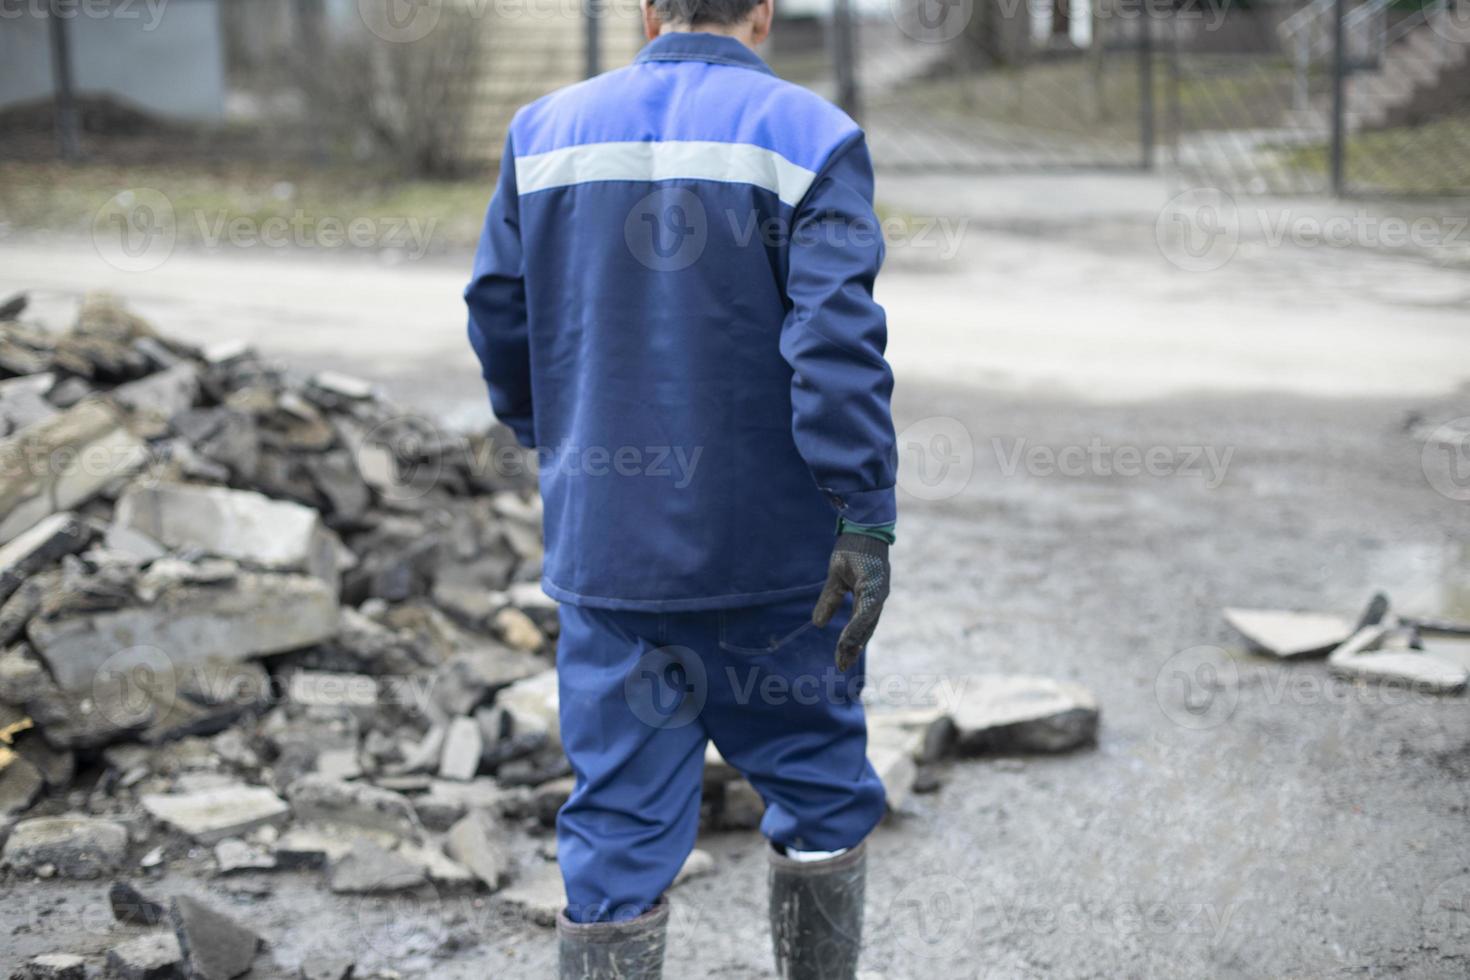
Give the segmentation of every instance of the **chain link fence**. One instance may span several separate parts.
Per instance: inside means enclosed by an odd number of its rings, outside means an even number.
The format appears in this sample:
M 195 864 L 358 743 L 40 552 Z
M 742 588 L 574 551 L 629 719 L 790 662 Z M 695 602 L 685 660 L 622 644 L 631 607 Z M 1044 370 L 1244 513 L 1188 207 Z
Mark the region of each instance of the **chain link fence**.
M 1310 0 L 1306 4 L 1221 7 L 1187 19 L 1178 11 L 1163 23 L 1167 34 L 1166 125 L 1171 159 L 1185 179 L 1237 191 L 1447 195 L 1470 193 L 1470 42 L 1470 7 L 1444 2 Z
M 876 166 L 888 170 L 987 172 L 1170 166 L 1185 182 L 1249 193 L 1470 194 L 1470 3 L 1465 0 L 1308 0 L 1279 4 L 1250 0 L 808 0 L 808 10 L 786 5 L 768 54 L 777 72 L 818 89 L 859 115 L 869 132 Z
M 818 88 L 857 112 L 867 130 L 876 166 L 883 170 L 983 172 L 1080 168 L 1138 167 L 1144 163 L 1151 137 L 1151 88 L 1142 83 L 1152 59 L 1148 35 L 1133 21 L 1059 0 L 850 0 L 826 13 L 798 19 L 789 15 L 773 32 L 771 59 L 775 70 Z M 851 21 L 851 46 L 839 44 L 843 17 Z M 814 72 L 824 53 L 831 58 L 831 72 Z M 849 46 L 851 65 L 842 63 Z
M 863 121 L 879 170 L 986 173 L 1169 167 L 1187 183 L 1249 193 L 1470 194 L 1470 0 L 777 0 L 778 24 L 762 52 L 778 73 L 834 99 Z M 497 162 L 509 117 L 519 105 L 586 75 L 628 63 L 642 42 L 638 4 L 629 0 L 217 0 L 226 75 L 223 126 L 148 130 L 150 143 L 174 152 L 207 149 L 232 160 L 285 155 L 307 160 L 389 162 L 403 175 L 430 177 L 480 172 Z M 155 34 L 119 22 L 49 17 L 45 5 L 7 29 L 51 43 L 57 53 L 108 51 L 126 63 L 132 50 L 177 55 L 205 43 L 203 32 L 165 44 L 168 30 L 195 23 L 200 5 L 166 10 Z M 62 153 L 77 155 L 77 119 L 111 118 L 86 102 L 80 113 L 59 111 Z M 55 106 L 69 101 L 64 57 L 55 57 Z M 11 125 L 5 145 L 23 148 L 24 126 Z M 126 152 L 126 140 L 113 140 L 110 152 Z M 9 116 L 25 123 L 24 105 Z

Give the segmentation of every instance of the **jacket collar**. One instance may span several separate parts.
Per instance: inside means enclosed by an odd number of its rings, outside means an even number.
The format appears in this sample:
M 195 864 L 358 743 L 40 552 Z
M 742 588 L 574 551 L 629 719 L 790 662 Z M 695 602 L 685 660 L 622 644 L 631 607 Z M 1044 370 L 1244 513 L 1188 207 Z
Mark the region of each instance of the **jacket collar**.
M 766 63 L 753 51 L 737 39 L 723 35 L 701 32 L 675 32 L 662 35 L 647 44 L 636 58 L 636 62 L 690 60 L 737 66 L 774 74 Z

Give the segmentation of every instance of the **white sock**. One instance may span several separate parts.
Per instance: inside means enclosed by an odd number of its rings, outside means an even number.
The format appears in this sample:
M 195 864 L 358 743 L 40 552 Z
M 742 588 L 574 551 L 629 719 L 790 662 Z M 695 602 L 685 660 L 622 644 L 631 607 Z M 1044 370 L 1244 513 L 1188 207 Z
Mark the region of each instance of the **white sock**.
M 797 862 L 813 862 L 831 859 L 847 852 L 849 849 L 845 848 L 834 851 L 802 851 L 787 847 L 785 851 L 785 856 Z

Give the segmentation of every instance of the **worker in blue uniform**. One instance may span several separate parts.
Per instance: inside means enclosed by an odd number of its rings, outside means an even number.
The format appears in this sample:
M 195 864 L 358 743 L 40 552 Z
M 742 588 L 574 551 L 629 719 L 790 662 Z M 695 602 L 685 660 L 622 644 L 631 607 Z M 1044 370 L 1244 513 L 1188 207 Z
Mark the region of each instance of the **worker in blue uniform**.
M 546 542 L 542 587 L 561 604 L 558 661 L 561 737 L 577 779 L 558 820 L 558 852 L 568 900 L 558 924 L 562 978 L 657 978 L 662 970 L 670 885 L 696 840 L 707 743 L 745 776 L 764 800 L 773 942 L 779 975 L 794 980 L 853 977 L 861 940 L 866 837 L 884 814 L 883 787 L 868 761 L 861 692 L 865 649 L 889 591 L 888 547 L 894 542 L 896 453 L 884 314 L 871 292 L 884 254 L 864 133 L 845 113 L 811 92 L 778 79 L 754 50 L 771 29 L 772 0 L 644 0 L 644 25 L 650 41 L 632 64 L 553 93 L 521 109 L 512 121 L 467 296 L 470 335 L 498 418 L 539 455 Z

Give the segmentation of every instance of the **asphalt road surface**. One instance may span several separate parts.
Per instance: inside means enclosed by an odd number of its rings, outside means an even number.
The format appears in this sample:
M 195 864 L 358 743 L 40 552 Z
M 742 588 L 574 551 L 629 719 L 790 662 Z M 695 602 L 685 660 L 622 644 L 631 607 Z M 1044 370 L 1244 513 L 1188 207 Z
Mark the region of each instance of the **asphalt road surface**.
M 1168 189 L 1143 178 L 885 182 L 885 201 L 914 220 L 947 208 L 955 249 L 895 246 L 879 292 L 889 312 L 905 470 L 893 597 L 869 658 L 873 684 L 892 705 L 935 694 L 970 672 L 1040 673 L 1089 685 L 1104 706 L 1099 746 L 1063 756 L 948 763 L 939 792 L 914 798 L 872 839 L 865 970 L 870 978 L 1143 977 L 1463 977 L 1470 974 L 1470 697 L 1435 697 L 1335 682 L 1320 662 L 1285 665 L 1239 652 L 1219 613 L 1226 604 L 1354 612 L 1379 588 L 1402 608 L 1470 614 L 1470 494 L 1420 438 L 1425 427 L 1470 415 L 1470 271 L 1415 250 L 1271 239 L 1276 213 L 1322 222 L 1338 211 L 1287 201 L 1242 217 L 1234 239 L 1179 251 L 1169 240 Z M 165 331 L 202 340 L 241 336 L 304 368 L 329 366 L 378 380 L 399 400 L 468 424 L 487 414 L 457 300 L 469 259 L 388 263 L 375 256 L 177 253 L 148 273 L 118 270 L 93 241 L 0 241 L 0 292 L 33 288 L 42 314 L 61 318 L 86 287 L 120 291 Z M 452 978 L 551 976 L 553 936 L 496 914 L 494 898 L 430 906 L 329 896 L 316 877 L 279 874 L 234 880 L 270 886 L 263 898 L 173 873 L 153 891 L 207 893 L 274 943 L 253 974 L 289 973 L 310 949 L 337 947 L 357 955 L 360 970 Z M 667 976 L 770 977 L 761 852 L 753 833 L 707 837 L 720 872 L 677 889 Z M 18 955 L 107 944 L 104 885 L 20 884 L 0 907 L 0 932 Z

